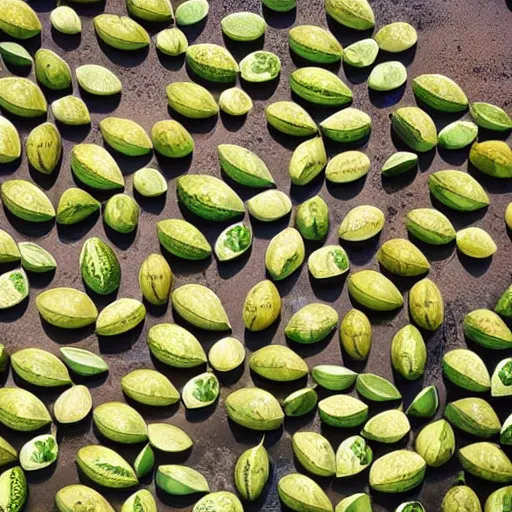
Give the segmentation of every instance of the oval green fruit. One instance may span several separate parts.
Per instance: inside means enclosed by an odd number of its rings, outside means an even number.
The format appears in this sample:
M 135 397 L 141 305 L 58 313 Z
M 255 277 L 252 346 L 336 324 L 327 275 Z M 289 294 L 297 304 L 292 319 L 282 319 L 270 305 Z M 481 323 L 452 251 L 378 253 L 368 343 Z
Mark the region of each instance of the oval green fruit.
M 80 255 L 79 262 L 82 277 L 89 288 L 101 295 L 107 295 L 118 289 L 121 281 L 121 268 L 117 257 L 114 251 L 101 238 L 93 237 L 86 240 L 83 245 Z
M 371 373 L 362 373 L 357 376 L 356 383 L 356 389 L 360 395 L 369 400 L 377 402 L 393 401 L 402 398 L 402 396 L 394 384 L 385 378 Z
M 146 30 L 139 24 L 127 16 L 120 16 L 112 14 L 107 14 L 103 13 L 94 17 L 93 21 L 96 32 L 99 38 L 108 45 L 120 50 L 136 50 L 148 46 L 150 42 L 150 38 Z
M 431 385 L 421 390 L 415 397 L 407 409 L 406 414 L 410 416 L 419 417 L 424 417 L 429 418 L 433 417 L 437 410 L 439 405 L 439 398 L 437 389 L 435 385 Z
M 424 274 L 430 270 L 430 265 L 427 259 L 424 255 L 416 246 L 406 239 L 395 238 L 386 241 L 380 248 L 377 254 L 377 260 L 385 269 L 394 274 L 401 276 L 416 276 Z
M 308 267 L 311 274 L 315 279 L 326 279 L 342 275 L 348 271 L 350 265 L 348 256 L 343 248 L 337 245 L 327 245 L 313 252 L 308 259 Z
M 99 124 L 101 133 L 106 142 L 114 149 L 128 156 L 142 156 L 152 151 L 152 143 L 144 129 L 137 123 L 129 119 L 114 117 L 106 117 Z
M 368 78 L 368 87 L 371 89 L 384 92 L 396 89 L 402 86 L 407 80 L 407 68 L 399 61 L 390 61 L 388 62 L 384 62 L 377 65 L 373 68 Z
M 248 82 L 252 82 L 259 83 L 273 80 L 278 77 L 281 70 L 281 62 L 279 57 L 272 52 L 260 50 L 249 54 L 240 62 L 240 71 L 242 79 Z
M 245 451 L 241 454 L 237 461 L 234 472 L 235 486 L 244 499 L 250 501 L 254 501 L 261 495 L 270 475 L 270 463 L 268 453 L 263 444 L 265 438 L 263 437 L 261 442 L 256 446 Z
M 20 179 L 12 179 L 3 182 L 0 189 L 1 198 L 4 206 L 14 215 L 25 221 L 34 222 L 46 222 L 52 220 L 55 216 L 55 211 L 47 195 L 39 188 L 31 182 Z
M 22 269 L 15 269 L 0 275 L 0 310 L 16 306 L 28 297 L 30 288 L 28 279 L 25 273 Z
M 197 174 L 181 176 L 177 181 L 177 193 L 180 200 L 189 210 L 198 216 L 208 220 L 222 222 L 241 216 L 245 213 L 245 208 L 243 202 L 233 189 L 228 185 L 216 177 L 205 175 Z
M 454 426 L 464 431 L 477 437 L 485 438 L 489 438 L 499 433 L 501 429 L 501 424 L 499 419 L 491 405 L 486 401 L 480 398 L 474 397 L 470 397 L 457 400 L 446 405 L 444 414 L 448 421 Z
M 268 345 L 254 352 L 249 359 L 249 365 L 250 369 L 259 375 L 273 381 L 282 382 L 286 382 L 296 380 L 301 378 L 308 374 L 308 367 L 305 361 L 293 351 L 286 346 L 278 345 Z
M 489 349 L 506 349 L 512 347 L 512 332 L 499 316 L 492 311 L 485 309 L 478 309 L 472 311 L 465 316 L 463 325 L 466 336 L 471 340 Z
M 451 150 L 461 149 L 471 144 L 476 138 L 478 134 L 478 127 L 474 122 L 458 120 L 451 123 L 446 126 L 439 132 L 438 141 L 440 147 Z
M 388 52 L 395 53 L 402 52 L 410 48 L 416 44 L 417 40 L 417 34 L 415 29 L 409 24 L 405 22 L 393 22 L 381 28 L 374 36 L 375 40 L 378 44 L 380 49 Z
M 193 152 L 195 146 L 193 138 L 185 127 L 180 123 L 174 120 L 166 120 L 155 123 L 152 128 L 151 136 L 155 150 L 159 153 L 169 158 L 181 158 L 186 156 Z
M 18 458 L 18 454 L 17 450 L 4 439 L 5 438 L 0 437 L 0 467 L 15 462 Z
M 329 209 L 327 203 L 319 196 L 314 196 L 298 206 L 296 211 L 295 222 L 295 226 L 305 240 L 322 240 L 327 236 L 329 228 Z
M 370 487 L 379 492 L 392 493 L 405 492 L 418 486 L 423 480 L 426 468 L 426 464 L 423 458 L 415 452 L 407 450 L 398 450 L 386 454 L 375 461 L 371 467 L 369 477 L 370 483 Z
M 300 268 L 304 260 L 305 254 L 305 247 L 302 238 L 297 230 L 293 228 L 287 228 L 274 236 L 267 247 L 265 258 L 265 264 L 267 269 L 273 280 L 278 281 L 284 279 Z
M 246 328 L 252 331 L 261 331 L 267 328 L 279 317 L 281 310 L 281 300 L 279 292 L 274 284 L 267 279 L 256 284 L 248 293 L 245 300 L 243 308 L 243 320 Z
M 137 227 L 140 213 L 140 209 L 138 205 L 132 197 L 123 193 L 112 196 L 106 203 L 103 213 L 105 223 L 115 231 L 125 234 L 133 232 Z
M 265 32 L 267 26 L 265 21 L 260 15 L 250 12 L 235 12 L 224 17 L 221 21 L 221 27 L 222 31 L 226 36 L 235 41 L 253 41 L 259 39 Z
M 361 435 L 367 439 L 387 444 L 392 444 L 398 442 L 408 434 L 411 428 L 407 416 L 400 410 L 393 409 L 379 413 L 374 416 L 365 423 Z
M 192 378 L 186 383 L 182 390 L 182 399 L 187 409 L 196 409 L 209 406 L 215 402 L 219 396 L 220 390 L 220 383 L 214 373 L 208 371 Z
M 51 105 L 52 112 L 56 120 L 66 125 L 77 126 L 86 125 L 90 124 L 91 120 L 89 111 L 86 105 L 82 99 L 71 95 L 56 99 Z
M 229 394 L 225 400 L 225 405 L 226 411 L 230 419 L 236 423 L 250 429 L 261 431 L 273 430 L 278 428 L 283 424 L 284 414 L 279 403 L 275 397 L 267 391 L 259 388 L 251 387 L 239 389 Z
M 325 64 L 337 62 L 341 60 L 343 54 L 343 50 L 341 45 L 335 37 L 328 31 L 320 27 L 312 25 L 300 25 L 294 27 L 289 31 L 288 35 L 290 47 L 293 52 L 307 60 L 316 63 Z
M 352 150 L 340 153 L 330 160 L 326 168 L 326 179 L 331 182 L 336 184 L 352 182 L 364 176 L 369 172 L 371 165 L 370 159 L 363 152 Z
M 356 141 L 364 138 L 369 135 L 371 128 L 371 119 L 369 115 L 362 111 L 352 107 L 348 107 L 330 116 L 320 123 L 320 127 L 323 134 L 334 141 L 347 143 Z
M 241 365 L 245 358 L 245 347 L 238 339 L 231 337 L 226 337 L 216 342 L 211 348 L 208 354 L 208 359 L 210 364 L 216 371 L 223 372 L 229 372 L 235 369 Z
M 372 28 L 375 24 L 374 14 L 372 8 L 367 0 L 327 0 L 325 3 L 325 9 L 328 15 L 330 16 L 339 23 L 350 28 L 358 30 L 367 30 Z
M 20 512 L 24 507 L 27 500 L 28 492 L 28 486 L 26 478 L 22 469 L 18 466 L 17 466 L 3 472 L 0 476 L 0 506 L 3 510 L 7 510 L 11 512 Z
M 155 44 L 158 50 L 167 55 L 172 56 L 178 56 L 184 54 L 188 47 L 188 41 L 186 36 L 177 26 L 172 28 L 164 29 L 157 34 Z
M 440 111 L 449 112 L 458 112 L 465 111 L 468 107 L 468 101 L 467 97 L 459 85 L 451 79 L 441 74 L 424 74 L 416 77 L 413 81 L 412 88 L 414 93 L 419 99 L 432 108 Z
M 489 495 L 485 503 L 485 512 L 506 512 L 506 508 L 510 502 L 512 498 L 512 486 L 506 486 L 498 489 Z M 481 510 L 477 511 L 481 512 Z
M 155 482 L 158 487 L 166 493 L 172 495 L 187 495 L 197 493 L 208 493 L 210 489 L 207 481 L 203 475 L 192 468 L 186 466 L 174 465 L 162 465 L 158 466 L 155 478 Z
M 132 444 L 147 441 L 148 437 L 148 428 L 142 416 L 133 407 L 121 402 L 106 402 L 94 408 L 93 413 L 93 420 L 100 433 L 108 439 L 119 443 L 128 444 Z
M 29 52 L 22 46 L 20 44 L 13 42 L 6 42 L 0 42 L 0 54 L 3 58 L 5 62 L 10 64 L 14 66 L 31 66 L 33 62 L 33 59 Z
M 371 448 L 368 444 L 365 439 L 359 436 L 352 436 L 345 439 L 339 446 L 336 452 L 336 477 L 340 478 L 353 476 L 361 472 L 371 464 L 373 459 L 373 453 Z
M 138 478 L 142 478 L 152 471 L 155 463 L 155 456 L 150 444 L 148 442 L 144 447 L 138 454 L 133 464 L 134 469 L 136 474 Z
M 436 285 L 429 279 L 425 278 L 415 284 L 411 289 L 409 293 L 409 310 L 412 320 L 420 327 L 429 331 L 433 331 L 440 327 L 444 320 L 444 302 L 440 291 Z
M 30 5 L 21 0 L 4 0 L 0 9 L 0 29 L 10 36 L 17 39 L 28 39 L 41 33 L 42 27 L 39 19 L 37 15 Z
M 40 273 L 51 271 L 55 269 L 57 265 L 55 260 L 51 254 L 43 248 L 34 243 L 28 242 L 20 242 L 19 245 L 22 266 L 27 270 L 31 272 Z M 16 287 L 19 288 L 20 284 Z
M 178 257 L 189 260 L 201 260 L 209 257 L 212 251 L 212 248 L 202 233 L 193 225 L 185 220 L 177 219 L 167 219 L 157 223 L 157 230 L 158 238 L 160 242 L 166 250 Z
M 503 317 L 508 318 L 512 317 L 512 285 L 510 285 L 503 293 L 496 304 L 494 311 Z M 0 239 L 0 247 L 2 245 Z M 2 252 L 0 249 L 0 255 Z M 1 256 L 0 259 L 1 262 Z
M 80 18 L 74 9 L 68 6 L 62 5 L 52 10 L 50 14 L 50 21 L 54 29 L 64 34 L 71 35 L 78 35 L 82 30 L 82 26 Z
M 127 3 L 128 12 L 134 16 L 149 22 L 167 22 L 172 21 L 173 15 L 173 9 L 170 0 L 128 0 Z
M 393 112 L 391 115 L 392 124 L 393 128 L 402 141 L 415 151 L 422 152 L 427 152 L 434 148 L 437 144 L 437 130 L 433 121 L 429 115 L 418 107 L 402 107 Z
M 0 263 L 9 263 L 19 261 L 21 257 L 17 243 L 14 239 L 7 231 L 0 229 Z
M 126 332 L 134 328 L 142 322 L 143 322 L 146 314 L 146 308 L 141 302 L 135 299 L 127 298 L 121 298 L 107 305 L 99 314 L 96 323 L 96 334 L 103 336 L 115 336 Z
M 109 370 L 107 363 L 99 356 L 89 351 L 75 347 L 61 347 L 60 351 L 67 366 L 76 373 L 83 376 L 91 376 L 101 374 Z
M 327 106 L 342 106 L 348 103 L 352 100 L 352 91 L 342 81 L 338 76 L 331 72 L 322 68 L 316 67 L 306 67 L 295 70 L 290 76 L 290 86 L 293 92 L 302 98 L 312 103 Z
M 408 380 L 415 380 L 421 377 L 424 372 L 427 359 L 427 351 L 425 343 L 419 330 L 412 325 L 407 325 L 398 331 L 392 340 L 391 351 L 391 359 L 393 367 L 401 376 Z
M 477 227 L 468 227 L 457 232 L 456 239 L 457 247 L 461 252 L 467 256 L 481 259 L 490 257 L 497 251 L 497 247 L 494 241 L 486 231 Z
M 418 161 L 418 156 L 417 154 L 405 151 L 399 151 L 390 156 L 384 163 L 382 167 L 382 174 L 387 177 L 392 177 L 397 176 L 416 168 Z
M 218 492 L 215 492 L 208 494 L 199 500 L 193 507 L 192 512 L 224 512 L 228 511 L 235 512 L 243 512 L 244 510 L 243 505 L 235 494 L 227 491 L 222 491 Z
M 292 446 L 294 454 L 303 467 L 311 473 L 320 476 L 328 477 L 335 475 L 335 453 L 329 441 L 323 436 L 315 432 L 296 432 L 292 437 Z
M 207 359 L 204 350 L 196 337 L 185 329 L 176 324 L 168 324 L 165 323 L 152 326 L 148 331 L 147 340 L 148 347 L 155 358 L 164 363 L 172 367 L 183 368 L 192 368 L 206 363 Z
M 219 97 L 219 105 L 222 111 L 233 116 L 243 116 L 252 110 L 253 106 L 252 100 L 246 92 L 237 87 L 235 87 L 224 90 Z
M 26 432 L 37 430 L 51 423 L 51 417 L 46 407 L 40 399 L 30 392 L 21 388 L 5 387 L 0 389 L 0 423 L 15 431 Z
M 314 366 L 311 373 L 315 382 L 323 388 L 333 391 L 343 391 L 351 387 L 356 380 L 357 374 L 353 371 L 347 368 L 337 365 L 326 364 Z
M 301 137 L 315 135 L 318 131 L 316 124 L 307 111 L 299 105 L 291 101 L 279 101 L 267 105 L 265 109 L 265 116 L 268 123 L 277 130 L 288 135 L 297 136 Z
M 206 330 L 217 331 L 223 331 L 231 329 L 229 319 L 219 298 L 212 290 L 204 286 L 196 284 L 188 284 L 180 287 L 175 290 L 172 295 L 172 300 L 173 306 L 179 315 L 193 325 Z
M 360 68 L 366 67 L 372 65 L 376 59 L 379 51 L 379 47 L 376 41 L 372 37 L 355 42 L 344 48 L 343 55 L 343 62 L 355 67 Z
M 512 118 L 500 107 L 484 102 L 475 102 L 470 105 L 470 112 L 473 119 L 478 126 L 488 129 L 498 131 L 506 131 L 512 129 Z
M 512 149 L 505 142 L 497 140 L 488 140 L 481 143 L 476 142 L 472 145 L 469 156 L 470 162 L 480 171 L 490 176 L 497 178 L 512 178 Z
M 139 271 L 139 286 L 145 299 L 153 305 L 162 305 L 168 302 L 170 294 L 173 278 L 172 270 L 163 256 L 156 254 L 150 254 L 143 262 Z
M 26 471 L 34 471 L 46 468 L 52 464 L 57 460 L 59 449 L 55 436 L 50 434 L 43 434 L 32 439 L 23 445 L 20 451 L 19 457 L 21 467 Z
M 57 166 L 62 154 L 62 142 L 60 134 L 56 127 L 50 123 L 43 123 L 32 130 L 28 136 L 26 142 L 26 146 L 27 158 L 31 166 L 43 174 L 51 174 Z
M 490 376 L 484 363 L 480 357 L 475 353 L 467 349 L 454 349 L 444 354 L 442 362 L 443 374 L 454 384 L 464 389 L 475 392 L 485 392 L 489 391 L 491 387 Z
M 385 276 L 373 270 L 361 270 L 349 276 L 348 285 L 349 295 L 359 303 L 367 308 L 379 311 L 390 311 L 402 307 L 403 303 L 403 298 L 400 292 L 392 282 Z
M 215 244 L 215 253 L 219 261 L 228 261 L 239 257 L 249 249 L 252 243 L 252 233 L 249 227 L 241 222 L 228 227 L 219 236 Z
M 44 350 L 36 348 L 28 348 L 17 351 L 11 355 L 11 363 L 14 370 L 19 377 L 35 386 L 48 387 L 53 387 L 71 384 L 71 380 L 66 366 L 54 355 Z
M 415 450 L 425 461 L 428 466 L 434 467 L 438 467 L 448 462 L 455 452 L 455 448 L 456 444 L 453 429 L 447 421 L 442 419 L 429 424 L 422 428 L 417 437 L 415 443 Z
M 20 157 L 21 153 L 21 144 L 19 134 L 15 126 L 7 119 L 0 116 L 0 163 L 9 163 L 14 161 Z
M 126 500 L 121 508 L 121 512 L 137 512 L 141 510 L 141 509 L 145 512 L 158 512 L 157 505 L 153 496 L 146 488 L 141 490 L 137 491 Z
M 474 211 L 488 206 L 490 202 L 488 195 L 480 184 L 470 175 L 464 172 L 456 170 L 444 170 L 435 172 L 429 176 L 428 183 L 430 191 L 435 198 L 445 205 L 457 211 Z
M 102 147 L 95 144 L 82 143 L 74 146 L 72 150 L 71 161 L 72 171 L 79 180 L 90 187 L 100 190 L 110 190 L 124 187 L 124 178 L 118 165 L 111 155 Z
M 487 481 L 499 483 L 507 483 L 512 482 L 512 463 L 506 454 L 498 445 L 488 442 L 480 442 L 471 444 L 465 446 L 459 450 L 458 455 L 459 460 L 463 468 L 472 475 Z
M 335 309 L 328 305 L 319 303 L 311 303 L 301 308 L 299 311 L 295 312 L 288 322 L 285 329 L 285 333 L 287 337 L 299 343 L 306 344 L 315 343 L 320 341 L 327 337 L 336 327 L 339 319 L 338 314 Z
M 364 493 L 356 493 L 341 500 L 337 505 L 334 512 L 371 512 L 372 508 L 370 497 Z M 418 512 L 425 512 L 423 511 L 415 511 Z
M 177 24 L 185 26 L 195 24 L 200 22 L 208 15 L 209 9 L 209 5 L 207 0 L 187 0 L 178 6 L 175 17 Z
M 286 416 L 295 417 L 306 415 L 314 409 L 318 400 L 318 396 L 314 388 L 310 387 L 306 387 L 292 393 L 285 398 L 283 402 L 283 408 Z
M 448 490 L 443 499 L 441 506 L 443 512 L 459 512 L 461 504 L 470 510 L 476 512 L 482 512 L 482 511 L 479 499 L 475 492 L 469 487 L 465 485 L 457 485 Z
M 502 360 L 496 365 L 491 378 L 491 396 L 496 397 L 512 396 L 512 358 L 507 358 Z
M 292 208 L 292 203 L 289 197 L 284 192 L 277 190 L 268 190 L 258 194 L 247 201 L 246 205 L 249 212 L 256 219 L 263 222 L 271 222 L 279 219 L 289 214 Z
M 78 329 L 89 325 L 95 322 L 98 315 L 96 307 L 90 298 L 84 293 L 72 288 L 54 288 L 41 292 L 36 298 L 36 305 L 39 312 L 44 320 L 54 326 L 69 329 Z
M 138 193 L 145 197 L 157 197 L 166 193 L 168 186 L 165 178 L 157 169 L 151 168 L 142 168 L 135 172 L 133 179 L 133 187 Z
M 290 509 L 297 512 L 307 511 L 324 512 L 334 512 L 332 504 L 326 494 L 318 484 L 310 478 L 299 473 L 292 473 L 280 478 L 277 484 L 277 489 L 280 500 Z
M 202 119 L 211 117 L 217 115 L 219 108 L 213 97 L 209 91 L 198 84 L 191 82 L 174 82 L 168 85 L 166 89 L 169 106 L 183 116 L 194 119 Z
M 367 359 L 369 353 L 372 345 L 372 328 L 368 317 L 362 312 L 352 308 L 344 317 L 340 326 L 340 341 L 342 346 L 345 351 L 352 359 L 360 361 Z
M 131 487 L 138 484 L 138 479 L 133 470 L 126 460 L 113 450 L 104 446 L 98 445 L 90 445 L 80 448 L 76 456 L 76 463 L 86 476 L 96 483 L 105 487 L 118 489 Z
M 353 208 L 346 214 L 338 229 L 338 236 L 344 240 L 354 242 L 367 240 L 377 235 L 383 228 L 385 221 L 385 216 L 381 210 L 371 205 L 361 205 Z
M 406 225 L 408 232 L 420 240 L 427 243 L 435 245 L 440 245 L 449 243 L 454 240 L 456 236 L 456 232 L 450 220 L 443 214 L 437 210 L 429 208 L 421 208 L 408 211 L 406 218 Z
M 510 415 L 505 421 L 503 424 L 500 434 L 500 443 L 504 445 L 512 445 L 512 415 Z
M 79 422 L 86 418 L 92 409 L 92 397 L 87 387 L 83 385 L 76 385 L 66 390 L 58 397 L 53 406 L 53 414 L 57 422 L 61 424 L 71 424 Z
M 114 510 L 103 496 L 93 489 L 81 484 L 73 484 L 60 489 L 55 496 L 56 505 L 59 512 L 75 512 L 81 507 L 85 507 L 96 512 L 114 512 Z
M 366 421 L 368 416 L 368 406 L 358 399 L 348 395 L 342 394 L 337 395 L 332 395 L 320 401 L 318 404 L 320 419 L 325 424 L 335 427 L 349 428 L 356 427 Z
M 228 83 L 235 80 L 239 69 L 237 63 L 229 51 L 223 47 L 215 44 L 205 43 L 192 45 L 187 48 L 186 55 L 187 63 L 191 70 L 203 79 L 215 82 Z
M 57 207 L 56 220 L 58 224 L 71 225 L 80 222 L 92 214 L 100 209 L 100 202 L 98 201 L 88 193 L 78 188 L 70 188 L 65 190 L 61 196 Z
M 316 137 L 300 144 L 293 153 L 289 165 L 289 174 L 294 185 L 305 185 L 312 181 L 325 167 L 327 163 L 327 156 L 324 144 L 321 137 Z
M 262 0 L 263 5 L 275 12 L 288 12 L 292 10 L 296 7 L 296 0 Z
M 136 369 L 121 378 L 121 387 L 124 393 L 130 398 L 145 405 L 154 406 L 167 406 L 178 402 L 180 398 L 180 394 L 168 378 L 160 372 L 150 369 Z
M 6 77 L 0 79 L 0 106 L 9 112 L 18 116 L 30 118 L 42 116 L 47 113 L 47 102 L 41 90 L 38 86 L 28 79 L 20 77 Z
M 80 87 L 90 94 L 101 96 L 109 96 L 119 94 L 122 89 L 122 84 L 118 77 L 111 71 L 105 67 L 94 64 L 88 64 L 77 67 L 75 71 L 76 77 Z
M 61 90 L 68 89 L 71 85 L 72 81 L 70 68 L 66 61 L 52 51 L 47 49 L 39 49 L 35 54 L 34 58 L 35 64 L 35 71 L 37 79 L 42 85 L 52 90 Z
M 164 423 L 154 423 L 149 425 L 148 426 L 148 433 L 151 446 L 163 452 L 170 453 L 179 453 L 190 449 L 193 444 L 192 440 L 183 430 L 176 426 Z

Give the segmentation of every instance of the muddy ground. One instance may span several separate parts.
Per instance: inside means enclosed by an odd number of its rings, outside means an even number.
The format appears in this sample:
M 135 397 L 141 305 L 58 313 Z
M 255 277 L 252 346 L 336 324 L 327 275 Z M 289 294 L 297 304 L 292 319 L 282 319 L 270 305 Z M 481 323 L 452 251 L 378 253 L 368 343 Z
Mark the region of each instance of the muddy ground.
M 56 2 L 32 1 L 45 27 L 41 39 L 23 43 L 32 53 L 40 46 L 59 52 L 73 68 L 86 63 L 101 63 L 116 72 L 124 84 L 122 96 L 102 100 L 82 93 L 74 82 L 74 93 L 83 96 L 93 115 L 91 128 L 62 128 L 65 151 L 59 171 L 47 178 L 28 168 L 25 156 L 18 162 L 0 167 L 0 181 L 16 178 L 31 179 L 42 187 L 56 206 L 62 191 L 75 184 L 69 167 L 72 144 L 84 141 L 103 144 L 97 123 L 109 115 L 134 119 L 149 131 L 155 121 L 176 117 L 192 132 L 197 145 L 193 158 L 176 161 L 153 158 L 129 158 L 113 152 L 126 177 L 128 193 L 132 193 L 132 172 L 146 165 L 158 166 L 170 183 L 166 197 L 149 200 L 136 196 L 142 209 L 139 227 L 134 236 L 119 235 L 105 228 L 99 216 L 73 227 L 25 224 L 0 209 L 0 225 L 20 240 L 34 240 L 54 254 L 59 266 L 53 275 L 31 275 L 30 299 L 14 309 L 0 312 L 0 340 L 12 352 L 25 347 L 39 347 L 57 354 L 60 346 L 70 345 L 100 352 L 111 367 L 107 376 L 100 379 L 73 379 L 90 387 L 95 405 L 112 400 L 123 400 L 119 379 L 134 368 L 157 367 L 180 388 L 195 372 L 167 368 L 151 358 L 145 342 L 147 330 L 156 323 L 173 321 L 171 307 L 149 307 L 145 325 L 116 339 L 96 337 L 91 329 L 65 332 L 42 323 L 35 308 L 35 295 L 49 287 L 68 286 L 84 289 L 77 262 L 81 246 L 86 237 L 101 236 L 115 247 L 124 271 L 118 297 L 140 297 L 137 279 L 140 264 L 150 252 L 160 252 L 155 230 L 157 220 L 184 216 L 203 230 L 212 244 L 225 225 L 208 224 L 180 210 L 175 198 L 175 178 L 187 172 L 221 176 L 215 151 L 219 143 L 237 143 L 257 152 L 268 164 L 280 189 L 289 192 L 295 205 L 318 192 L 330 205 L 331 227 L 327 243 L 337 243 L 337 226 L 350 208 L 362 204 L 372 204 L 384 210 L 387 220 L 380 237 L 363 244 L 345 244 L 354 270 L 377 267 L 375 255 L 380 244 L 391 237 L 407 237 L 403 218 L 410 208 L 435 206 L 448 215 L 457 229 L 472 225 L 487 229 L 499 248 L 493 259 L 474 261 L 458 253 L 453 243 L 442 248 L 418 244 L 433 264 L 430 276 L 440 287 L 446 304 L 446 323 L 434 334 L 425 333 L 430 358 L 423 380 L 411 383 L 395 378 L 407 405 L 424 385 L 437 384 L 443 403 L 465 395 L 443 380 L 440 365 L 443 351 L 466 345 L 461 326 L 464 315 L 473 308 L 491 308 L 512 278 L 511 236 L 502 220 L 507 203 L 512 200 L 512 182 L 493 180 L 468 167 L 467 151 L 434 151 L 421 155 L 418 171 L 394 180 L 381 180 L 380 168 L 387 156 L 404 146 L 391 135 L 389 115 L 397 106 L 416 104 L 409 85 L 387 94 L 369 92 L 366 81 L 370 70 L 356 70 L 337 65 L 329 67 L 352 85 L 355 106 L 371 114 L 373 125 L 371 137 L 362 147 L 373 163 L 368 177 L 343 187 L 326 184 L 323 177 L 306 187 L 290 187 L 287 168 L 292 151 L 300 141 L 268 129 L 263 113 L 267 103 L 290 98 L 288 74 L 304 62 L 289 54 L 287 31 L 293 25 L 310 23 L 329 27 L 345 46 L 365 36 L 326 19 L 321 0 L 298 0 L 299 10 L 284 15 L 263 11 L 269 26 L 265 39 L 250 45 L 223 40 L 219 24 L 222 16 L 241 10 L 261 11 L 259 0 L 213 0 L 207 22 L 185 29 L 190 41 L 225 44 L 238 60 L 261 46 L 278 54 L 284 63 L 280 79 L 266 85 L 241 84 L 254 99 L 254 110 L 243 120 L 224 116 L 200 122 L 183 119 L 168 110 L 165 92 L 167 83 L 189 79 L 183 59 L 162 57 L 151 44 L 150 50 L 132 53 L 113 50 L 96 39 L 91 18 L 102 11 L 125 14 L 124 0 L 108 0 L 107 5 L 75 6 L 82 16 L 83 33 L 73 38 L 52 31 L 48 14 Z M 408 21 L 419 30 L 418 47 L 397 56 L 381 55 L 378 61 L 400 59 L 408 68 L 410 79 L 422 73 L 443 73 L 461 84 L 471 100 L 496 103 L 512 111 L 512 50 L 510 44 L 511 0 L 409 0 L 385 0 L 373 2 L 378 27 L 396 20 Z M 344 280 L 324 285 L 312 281 L 305 267 L 278 285 L 284 301 L 280 323 L 258 335 L 245 331 L 240 315 L 247 290 L 265 277 L 264 252 L 271 237 L 293 222 L 293 217 L 267 225 L 253 222 L 254 244 L 249 254 L 234 262 L 220 264 L 214 259 L 190 264 L 169 256 L 177 286 L 194 281 L 209 286 L 221 297 L 233 326 L 233 334 L 245 343 L 249 353 L 270 343 L 286 344 L 283 331 L 289 317 L 303 305 L 315 301 L 330 303 L 343 315 L 352 307 Z M 274 384 L 251 375 L 246 362 L 243 369 L 222 377 L 222 396 L 215 406 L 195 412 L 186 412 L 183 405 L 156 410 L 133 404 L 151 422 L 166 421 L 184 428 L 196 442 L 191 452 L 179 457 L 158 456 L 158 464 L 179 461 L 204 472 L 213 490 L 233 490 L 232 470 L 241 451 L 260 442 L 261 435 L 228 422 L 222 403 L 231 391 L 253 383 L 275 392 L 279 399 L 306 384 L 306 380 L 289 384 Z M 98 437 L 89 418 L 77 426 L 59 429 L 60 454 L 58 462 L 46 471 L 29 474 L 30 490 L 27 512 L 52 511 L 54 495 L 63 486 L 88 479 L 79 474 L 73 458 L 80 446 L 100 442 L 113 444 Z M 407 307 L 395 314 L 368 313 L 374 327 L 374 344 L 367 365 L 356 365 L 341 354 L 337 332 L 324 342 L 310 347 L 292 345 L 312 366 L 322 363 L 344 364 L 360 372 L 372 372 L 392 378 L 389 350 L 393 334 L 408 322 Z M 302 468 L 293 459 L 290 438 L 296 430 L 313 430 L 325 434 L 336 449 L 341 440 L 354 433 L 322 426 L 316 413 L 286 422 L 283 429 L 267 434 L 265 443 L 272 459 L 272 478 L 262 498 L 245 510 L 280 510 L 275 483 L 283 475 Z M 490 208 L 474 213 L 454 213 L 430 198 L 426 181 L 431 172 L 443 169 L 466 169 L 484 185 L 491 197 Z M 441 469 L 428 469 L 424 484 L 406 495 L 388 496 L 371 492 L 375 511 L 393 511 L 401 501 L 419 498 L 430 512 L 439 510 L 442 498 L 461 469 L 455 457 Z M 367 490 L 368 472 L 348 480 L 318 479 L 335 504 L 346 495 Z M 159 496 L 159 510 L 191 510 L 194 500 Z M 394 446 L 373 444 L 377 457 L 398 447 L 410 447 L 423 422 L 414 422 L 410 437 Z M 0 428 L 0 435 L 18 447 L 33 436 Z M 468 482 L 483 500 L 495 487 L 468 476 Z M 132 491 L 102 491 L 117 510 Z M 473 347 L 485 359 L 490 372 L 506 352 L 493 353 Z M 503 421 L 511 411 L 510 400 L 491 400 Z M 222 336 L 192 329 L 207 349 Z M 35 389 L 49 408 L 61 391 Z M 13 120 L 24 136 L 40 121 Z M 132 463 L 140 447 L 115 446 Z M 333 111 L 305 105 L 318 122 Z M 434 113 L 439 129 L 459 116 Z M 393 278 L 405 295 L 415 280 Z M 116 297 L 92 297 L 100 308 Z M 233 185 L 245 200 L 255 192 Z M 345 148 L 329 142 L 328 151 L 331 156 Z M 459 447 L 475 440 L 457 433 Z M 155 491 L 150 476 L 140 484 Z M 499 134 L 486 132 L 480 138 L 496 138 Z M 207 84 L 217 96 L 223 88 Z M 5 378 L 6 385 L 13 385 L 12 373 Z M 307 254 L 319 246 L 307 243 Z M 146 27 L 154 34 L 163 27 Z M 50 102 L 60 95 L 49 93 Z M 372 414 L 382 409 L 371 405 Z M 0 76 L 9 74 L 4 65 Z M 442 406 L 435 417 L 442 417 Z

